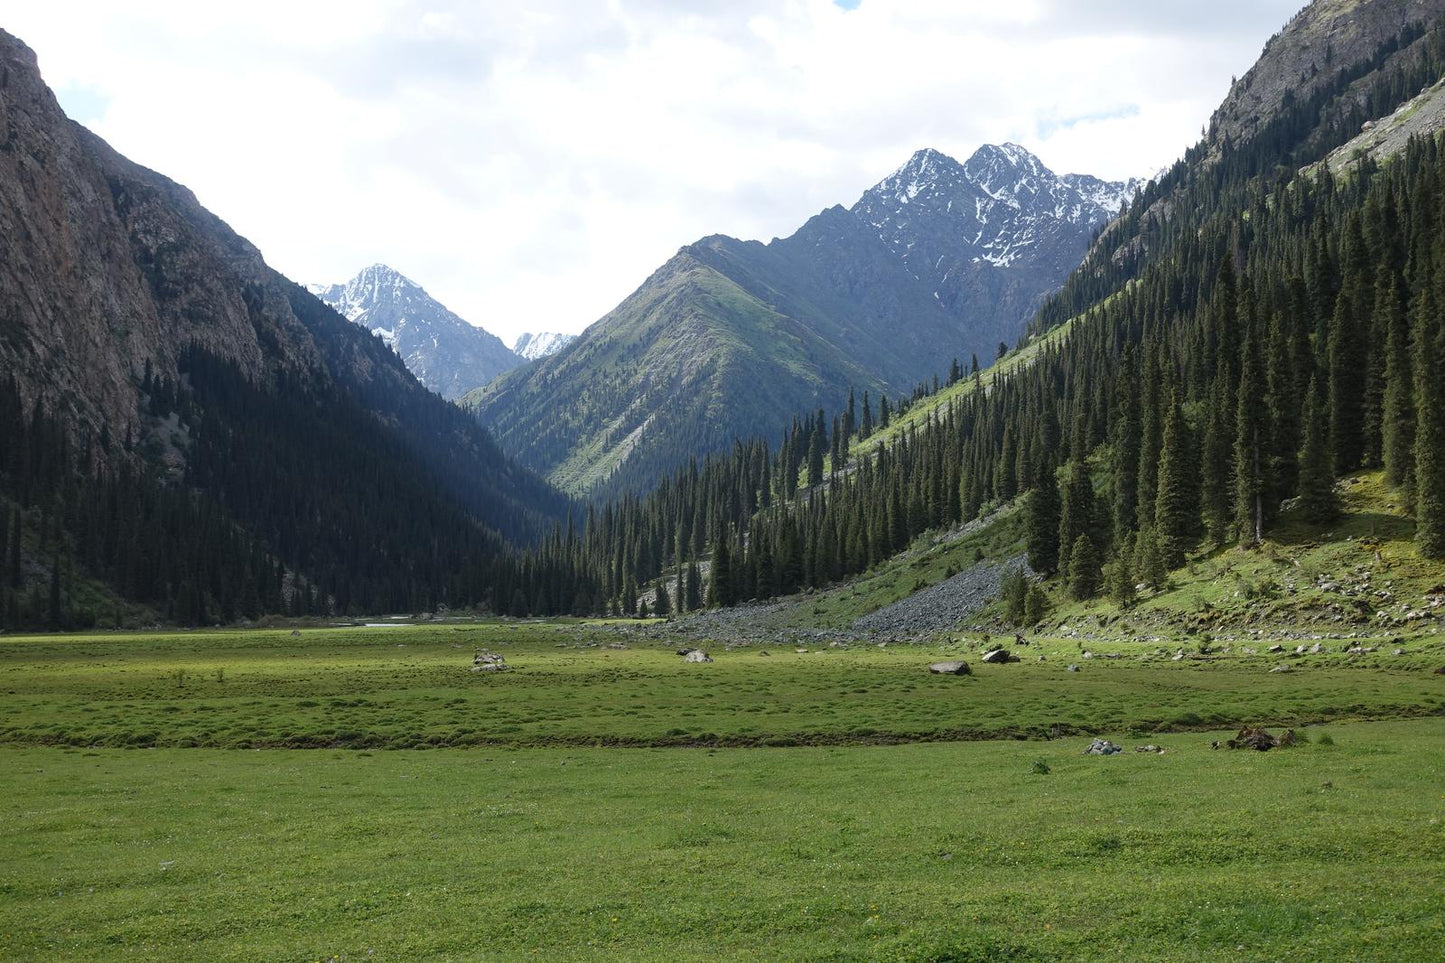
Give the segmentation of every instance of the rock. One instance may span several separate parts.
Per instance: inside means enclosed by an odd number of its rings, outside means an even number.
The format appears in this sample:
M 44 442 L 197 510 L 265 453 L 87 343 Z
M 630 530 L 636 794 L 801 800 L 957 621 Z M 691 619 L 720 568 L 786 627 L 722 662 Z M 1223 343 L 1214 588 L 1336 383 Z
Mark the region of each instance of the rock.
M 620 642 L 614 642 L 608 644 L 606 647 L 611 650 L 623 650 L 627 649 L 627 644 Z
M 1271 673 L 1285 673 L 1294 671 L 1293 666 L 1287 663 L 1274 666 L 1268 671 Z
M 1141 746 L 1135 746 L 1135 752 L 1162 754 L 1166 751 L 1163 747 L 1156 744 L 1148 744 Z
M 1280 653 L 1284 651 L 1284 647 L 1279 644 L 1275 644 L 1267 650 L 1270 653 Z
M 1310 654 L 1318 654 L 1324 651 L 1323 643 L 1315 642 L 1308 650 Z
M 796 648 L 795 651 L 796 654 L 808 654 L 809 650 L 806 648 Z
M 758 654 L 763 657 L 770 657 L 770 653 L 766 650 L 761 650 Z
M 1108 740 L 1096 739 L 1091 742 L 1090 746 L 1083 750 L 1081 754 L 1090 755 L 1111 755 L 1121 753 L 1122 749 Z
M 499 672 L 508 670 L 504 657 L 495 653 L 482 650 L 476 650 L 470 671 L 477 672 Z
M 1081 655 L 1081 658 L 1087 660 L 1093 659 L 1095 656 L 1093 652 L 1089 650 L 1084 650 Z
M 1401 656 L 1405 654 L 1405 649 L 1397 648 L 1392 651 L 1392 656 Z
M 713 662 L 708 653 L 700 649 L 693 649 L 686 652 L 683 658 L 686 663 L 709 663 Z
M 1185 658 L 1185 654 L 1183 650 L 1179 649 L 1172 658 L 1171 661 L 1181 661 Z
M 967 675 L 971 674 L 971 669 L 966 661 L 944 661 L 930 664 L 929 671 L 934 674 Z
M 1005 649 L 999 648 L 991 651 L 985 654 L 982 659 L 983 662 L 989 664 L 1000 664 L 1020 661 L 1018 657 L 1014 656 Z
M 1267 751 L 1281 745 L 1280 740 L 1264 729 L 1257 727 L 1247 727 L 1240 730 L 1236 737 L 1227 741 L 1226 746 L 1231 749 L 1252 749 L 1260 751 Z
M 1067 671 L 1076 673 L 1080 671 L 1080 667 L 1075 664 L 1071 664 L 1067 666 Z

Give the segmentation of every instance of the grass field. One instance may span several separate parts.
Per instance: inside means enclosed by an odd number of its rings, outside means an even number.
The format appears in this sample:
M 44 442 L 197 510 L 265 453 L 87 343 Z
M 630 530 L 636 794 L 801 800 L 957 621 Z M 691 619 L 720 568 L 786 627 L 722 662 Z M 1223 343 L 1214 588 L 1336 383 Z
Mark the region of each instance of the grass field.
M 508 624 L 395 628 L 0 639 L 0 821 L 0 959 L 820 959 L 841 960 L 1126 959 L 1433 959 L 1445 938 L 1445 675 L 1445 638 L 1408 638 L 1405 656 L 1348 657 L 1337 650 L 1296 659 L 1293 673 L 1268 673 L 1278 656 L 1236 654 L 1174 663 L 1153 643 L 1102 644 L 1084 661 L 1074 640 L 1042 640 L 1016 665 L 976 666 L 972 678 L 930 677 L 924 666 L 945 651 L 968 655 L 975 639 L 928 647 L 714 650 L 714 665 L 685 665 L 670 649 L 596 625 Z M 1317 724 L 1301 747 L 1268 753 L 1211 751 L 1209 743 L 1244 722 Z M 1166 746 L 1164 755 L 1080 756 L 1086 738 L 1040 739 L 1052 726 Z M 494 675 L 467 672 L 475 646 L 503 653 L 514 669 Z

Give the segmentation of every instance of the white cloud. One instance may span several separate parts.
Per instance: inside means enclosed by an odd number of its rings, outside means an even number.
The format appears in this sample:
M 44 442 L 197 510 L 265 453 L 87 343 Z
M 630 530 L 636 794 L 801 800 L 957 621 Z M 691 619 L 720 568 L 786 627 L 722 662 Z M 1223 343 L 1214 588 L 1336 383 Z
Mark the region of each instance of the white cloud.
M 1111 0 L 1085 5 L 1067 0 L 865 0 L 850 13 L 828 0 L 700 0 L 685 6 L 662 0 L 496 2 L 377 0 L 197 4 L 172 2 L 27 4 L 8 13 L 6 27 L 37 50 L 46 79 L 117 150 L 190 186 L 207 206 L 260 246 L 272 264 L 298 281 L 338 281 L 373 261 L 385 261 L 416 279 L 460 314 L 509 340 L 522 330 L 578 330 L 610 309 L 681 245 L 713 232 L 765 239 L 790 233 L 820 208 L 851 201 L 922 146 L 965 157 L 982 143 L 1017 140 L 1055 169 L 1118 177 L 1150 173 L 1176 158 L 1299 0 L 1227 0 L 1207 5 Z

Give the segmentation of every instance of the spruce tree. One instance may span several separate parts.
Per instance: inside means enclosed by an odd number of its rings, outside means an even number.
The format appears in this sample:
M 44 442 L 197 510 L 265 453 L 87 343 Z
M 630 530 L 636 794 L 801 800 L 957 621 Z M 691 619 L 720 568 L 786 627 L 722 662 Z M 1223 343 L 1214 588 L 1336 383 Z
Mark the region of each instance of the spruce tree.
M 1099 591 L 1101 579 L 1101 565 L 1098 553 L 1088 534 L 1080 534 L 1074 542 L 1069 561 L 1069 593 L 1075 600 L 1084 601 L 1096 597 Z
M 1031 568 L 1038 573 L 1046 575 L 1057 571 L 1059 564 L 1059 531 L 1060 501 L 1057 483 L 1051 468 L 1046 463 L 1029 495 L 1026 508 L 1027 546 L 1028 561 Z
M 1042 588 L 1036 584 L 1030 584 L 1025 597 L 1025 624 L 1029 626 L 1035 626 L 1042 622 L 1047 615 L 1050 607 L 1048 597 Z
M 1265 515 L 1265 498 L 1268 487 L 1265 460 L 1265 441 L 1267 436 L 1264 374 L 1257 349 L 1257 340 L 1252 331 L 1245 334 L 1235 420 L 1234 459 L 1235 468 L 1234 503 L 1234 530 L 1241 545 L 1257 545 L 1261 542 Z
M 732 562 L 727 538 L 720 536 L 714 543 L 708 590 L 707 603 L 708 607 L 728 607 L 734 604 Z
M 1306 397 L 1304 443 L 1300 454 L 1299 507 L 1302 516 L 1311 522 L 1320 523 L 1332 520 L 1340 509 L 1334 492 L 1334 460 L 1328 444 L 1328 412 L 1317 378 L 1312 378 Z
M 1434 559 L 1445 558 L 1445 388 L 1442 384 L 1445 368 L 1441 363 L 1442 349 L 1436 329 L 1439 325 L 1427 284 L 1419 300 L 1415 329 L 1415 406 L 1417 413 L 1415 478 L 1416 500 L 1416 549 L 1422 557 Z
M 1109 574 L 1109 590 L 1111 598 L 1121 610 L 1132 608 L 1136 601 L 1136 594 L 1134 564 L 1134 538 L 1119 538 L 1116 544 L 1116 553 Z
M 1096 499 L 1088 471 L 1081 458 L 1068 462 L 1059 514 L 1059 529 L 1058 544 L 1061 551 L 1068 547 L 1070 565 L 1072 557 L 1072 548 L 1080 535 L 1092 534 L 1095 522 Z M 1063 573 L 1068 574 L 1072 569 L 1065 568 Z
M 653 611 L 658 617 L 665 617 L 671 614 L 671 600 L 667 588 L 666 578 L 658 580 Z
M 1190 435 L 1176 391 L 1165 416 L 1159 460 L 1154 530 L 1161 562 L 1168 571 L 1183 566 L 1186 553 L 1194 542 L 1192 535 L 1198 520 L 1198 499 L 1195 479 L 1196 471 Z
M 1404 297 L 1399 278 L 1392 274 L 1388 297 L 1383 306 L 1387 314 L 1385 358 L 1385 389 L 1382 434 L 1382 458 L 1388 483 L 1408 490 L 1412 486 L 1415 464 L 1415 438 L 1416 416 L 1414 408 L 1415 385 L 1410 354 L 1409 324 L 1404 308 Z

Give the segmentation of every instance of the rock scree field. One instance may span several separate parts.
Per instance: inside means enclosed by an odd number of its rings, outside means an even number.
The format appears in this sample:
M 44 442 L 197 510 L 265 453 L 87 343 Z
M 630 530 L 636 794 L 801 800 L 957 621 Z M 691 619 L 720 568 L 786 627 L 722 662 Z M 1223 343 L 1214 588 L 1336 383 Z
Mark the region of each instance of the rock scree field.
M 0 959 L 849 959 L 1433 959 L 1445 939 L 1445 674 L 1445 636 L 1394 636 L 1393 648 L 1326 638 L 1317 651 L 1268 653 L 1268 638 L 1187 653 L 1166 642 L 1036 637 L 1015 650 L 1019 663 L 983 664 L 978 634 L 937 636 L 930 644 L 704 645 L 712 663 L 685 663 L 676 645 L 627 623 L 492 622 L 395 627 L 7 638 L 0 642 L 0 755 L 8 775 L 0 806 Z M 1268 752 L 1214 750 L 1241 726 L 1296 730 L 1300 744 Z M 928 665 L 943 658 L 970 662 L 970 676 L 930 675 Z M 476 651 L 500 654 L 507 670 L 471 672 Z M 1112 757 L 1082 754 L 1097 734 L 1124 748 Z

